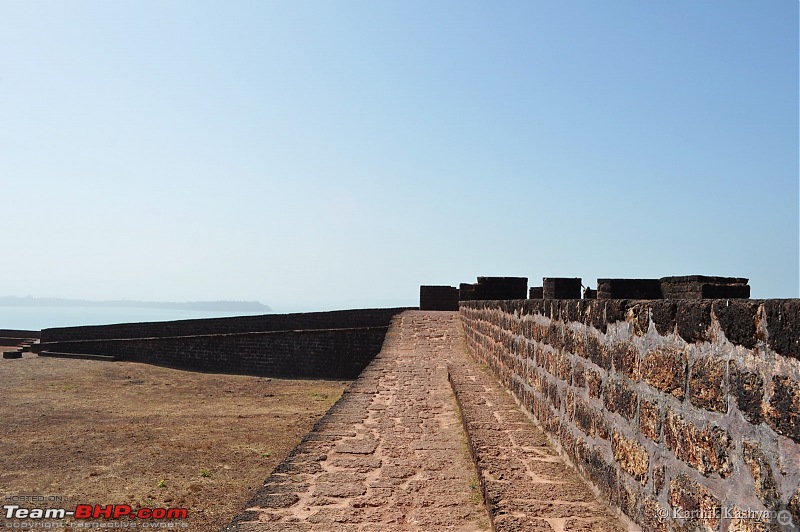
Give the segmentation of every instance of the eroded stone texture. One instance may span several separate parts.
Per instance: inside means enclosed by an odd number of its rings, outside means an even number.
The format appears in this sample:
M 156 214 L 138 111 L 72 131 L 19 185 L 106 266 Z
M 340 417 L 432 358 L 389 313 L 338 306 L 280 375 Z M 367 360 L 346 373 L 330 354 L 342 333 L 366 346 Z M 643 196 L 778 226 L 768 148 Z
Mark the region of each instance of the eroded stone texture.
M 800 321 L 800 300 L 768 300 L 763 303 L 767 321 L 769 346 L 777 352 L 783 355 L 800 359 L 800 329 L 797 325 Z
M 586 384 L 585 369 L 582 363 L 579 362 L 574 365 L 573 369 L 572 378 L 572 385 L 578 388 L 585 388 Z
M 595 413 L 586 403 L 580 400 L 576 400 L 573 417 L 573 421 L 579 429 L 588 435 L 594 435 L 595 432 L 594 427 Z
M 659 405 L 650 401 L 645 399 L 640 400 L 639 424 L 641 433 L 652 440 L 657 442 L 660 440 L 660 436 L 662 421 L 662 416 Z
M 644 499 L 643 510 L 642 523 L 647 531 L 654 532 L 669 532 L 669 522 L 667 518 L 669 514 L 669 509 L 661 506 L 656 499 Z
M 774 478 L 772 469 L 758 443 L 753 441 L 743 441 L 742 446 L 744 461 L 749 467 L 752 474 L 755 487 L 755 493 L 768 509 L 776 509 L 780 502 L 780 497 L 777 490 L 777 485 Z
M 676 320 L 678 333 L 686 342 L 692 342 L 708 340 L 708 328 L 711 323 L 711 307 L 712 303 L 709 301 L 682 301 L 677 308 L 676 315 Z
M 691 375 L 689 379 L 689 398 L 692 404 L 705 409 L 720 412 L 727 412 L 727 403 L 724 391 L 726 362 L 719 357 L 706 356 L 693 361 L 691 368 Z
M 721 503 L 710 491 L 691 480 L 687 474 L 680 474 L 670 482 L 669 494 L 672 507 L 677 510 L 676 515 L 685 517 L 689 523 L 705 526 L 712 530 L 716 530 L 721 510 Z
M 593 335 L 588 335 L 586 344 L 587 356 L 590 360 L 605 370 L 610 370 L 612 361 L 608 348 L 603 344 Z
M 796 526 L 800 527 L 800 487 L 794 493 L 791 498 L 788 505 L 788 510 L 792 516 L 793 522 Z
M 663 488 L 664 486 L 666 469 L 664 465 L 660 465 L 653 468 L 653 491 L 654 495 L 658 496 Z
M 735 398 L 738 408 L 749 422 L 757 424 L 761 422 L 762 416 L 761 410 L 764 391 L 764 382 L 762 378 L 759 374 L 740 368 L 735 362 L 731 361 L 729 370 L 730 374 L 730 393 Z
M 756 320 L 758 309 L 758 304 L 751 301 L 739 301 L 726 300 L 713 302 L 713 310 L 727 339 L 734 344 L 743 346 L 749 349 L 755 347 L 757 341 L 756 330 Z
M 675 413 L 668 411 L 664 425 L 664 440 L 667 446 L 677 457 L 690 465 L 705 476 L 717 473 L 723 478 L 729 477 L 731 471 L 730 455 L 733 444 L 731 437 L 726 431 L 718 427 L 714 426 L 702 430 Z
M 769 425 L 777 432 L 786 436 L 800 443 L 800 383 L 788 377 L 776 375 L 772 380 L 772 395 L 768 404 L 763 405 L 762 410 L 764 417 Z
M 676 324 L 677 303 L 668 301 L 652 301 L 650 305 L 651 316 L 658 333 L 664 335 L 671 333 L 675 330 Z
M 684 351 L 671 348 L 660 348 L 649 351 L 643 358 L 641 364 L 641 378 L 654 387 L 679 399 L 683 399 L 685 395 L 687 364 L 686 355 Z
M 607 380 L 603 388 L 604 405 L 609 411 L 618 413 L 630 421 L 634 418 L 636 412 L 638 397 L 637 393 L 628 385 L 625 382 L 617 380 Z
M 644 485 L 646 482 L 649 463 L 649 455 L 643 446 L 637 442 L 629 439 L 614 431 L 612 434 L 612 449 L 615 459 L 622 469 Z
M 760 507 L 800 512 L 795 458 L 800 454 L 800 385 L 797 381 L 795 360 L 769 348 L 780 344 L 787 351 L 800 331 L 800 317 L 792 318 L 792 302 L 720 301 L 650 301 L 602 300 L 575 302 L 553 301 L 526 307 L 536 325 L 536 350 L 549 353 L 541 360 L 540 376 L 523 374 L 508 336 L 513 319 L 502 314 L 516 312 L 519 305 L 511 301 L 488 309 L 476 304 L 460 309 L 472 348 L 496 373 L 501 382 L 527 407 L 599 491 L 646 530 L 777 530 L 776 523 L 751 517 L 720 519 L 713 513 L 671 514 L 672 510 L 709 508 L 721 500 L 726 509 Z M 651 510 L 668 511 L 666 520 L 655 519 Z M 567 348 L 572 367 L 560 367 Z M 654 322 L 642 321 L 648 308 Z M 635 354 L 624 351 L 625 343 L 633 347 Z M 634 373 L 638 356 L 639 377 Z M 674 507 L 659 508 L 669 501 Z
M 597 372 L 591 369 L 587 369 L 585 374 L 587 387 L 589 392 L 590 397 L 596 398 L 600 398 L 600 393 L 602 386 L 602 379 L 601 375 Z
M 639 378 L 638 351 L 628 342 L 617 342 L 612 344 L 611 351 L 615 370 L 620 373 L 634 380 Z
M 751 509 L 746 510 L 735 506 L 726 509 L 726 513 L 730 515 L 730 524 L 728 528 L 728 532 L 772 532 L 781 529 L 773 522 L 769 518 L 758 515 L 755 516 L 750 513 Z

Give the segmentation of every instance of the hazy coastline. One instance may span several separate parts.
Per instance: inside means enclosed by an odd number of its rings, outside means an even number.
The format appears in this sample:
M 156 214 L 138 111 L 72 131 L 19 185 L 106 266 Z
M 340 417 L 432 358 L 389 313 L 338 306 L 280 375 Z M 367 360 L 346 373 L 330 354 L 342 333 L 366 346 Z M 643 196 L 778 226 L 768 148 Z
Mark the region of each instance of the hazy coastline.
M 256 301 L 235 301 L 227 300 L 183 302 L 162 302 L 127 300 L 106 300 L 102 301 L 61 298 L 40 298 L 36 297 L 0 296 L 0 307 L 99 307 L 163 309 L 205 311 L 229 311 L 262 312 L 267 313 L 273 310 L 268 306 Z
M 253 301 L 156 302 L 126 300 L 110 301 L 97 301 L 61 298 L 45 298 L 0 296 L 0 328 L 32 330 L 40 330 L 45 328 L 87 325 L 101 325 L 106 324 L 223 317 L 230 316 L 267 314 L 273 312 L 269 306 Z

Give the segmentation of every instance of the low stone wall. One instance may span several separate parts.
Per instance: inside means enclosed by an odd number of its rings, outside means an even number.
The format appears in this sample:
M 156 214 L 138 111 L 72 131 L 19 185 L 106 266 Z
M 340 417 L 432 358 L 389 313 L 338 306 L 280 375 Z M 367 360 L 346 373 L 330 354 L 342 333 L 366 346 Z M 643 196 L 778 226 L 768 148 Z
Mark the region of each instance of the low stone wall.
M 40 331 L 24 330 L 20 330 L 0 329 L 0 338 L 32 339 L 36 339 L 40 338 Z
M 92 340 L 63 342 L 45 345 L 42 349 L 56 352 L 114 356 L 118 360 L 140 362 L 192 370 L 292 378 L 354 379 L 381 349 L 387 326 L 366 328 L 271 332 L 153 338 Z
M 625 300 L 463 301 L 460 310 L 470 352 L 487 364 L 579 469 L 609 500 L 646 530 L 794 530 L 788 519 L 800 527 L 800 300 L 629 301 Z
M 350 328 L 387 326 L 393 316 L 408 308 L 387 308 L 383 309 L 362 309 L 306 313 L 278 314 L 154 322 L 128 323 L 107 325 L 54 328 L 41 330 L 41 339 L 42 343 L 62 341 L 99 339 L 140 338 L 186 336 L 296 330 Z
M 95 327 L 80 327 L 44 330 L 38 350 L 56 353 L 112 356 L 119 360 L 141 362 L 194 370 L 293 378 L 354 379 L 380 350 L 392 317 L 405 309 L 369 309 L 364 310 L 233 318 L 114 325 Z M 220 330 L 249 329 L 257 326 L 264 328 L 291 327 L 287 330 L 261 330 L 220 334 Z M 194 335 L 169 334 L 177 331 L 197 331 Z M 339 327 L 325 327 L 336 323 Z

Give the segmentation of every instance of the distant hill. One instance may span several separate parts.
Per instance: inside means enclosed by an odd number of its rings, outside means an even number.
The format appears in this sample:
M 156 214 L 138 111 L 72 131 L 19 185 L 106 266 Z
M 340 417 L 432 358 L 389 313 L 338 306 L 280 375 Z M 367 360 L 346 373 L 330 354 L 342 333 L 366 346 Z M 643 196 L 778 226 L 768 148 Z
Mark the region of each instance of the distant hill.
M 30 297 L 0 296 L 0 306 L 15 307 L 112 307 L 167 309 L 210 311 L 227 311 L 260 312 L 268 313 L 273 310 L 268 306 L 256 301 L 207 301 L 185 302 L 160 302 L 125 300 L 96 301 L 76 299 L 58 298 L 40 298 Z

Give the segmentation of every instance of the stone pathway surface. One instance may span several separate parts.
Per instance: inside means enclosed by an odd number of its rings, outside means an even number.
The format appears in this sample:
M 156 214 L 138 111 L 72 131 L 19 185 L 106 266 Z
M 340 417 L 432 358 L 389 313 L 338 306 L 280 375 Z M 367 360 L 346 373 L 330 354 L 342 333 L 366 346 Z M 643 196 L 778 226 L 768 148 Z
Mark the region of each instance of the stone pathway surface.
M 623 524 L 600 502 L 572 467 L 564 462 L 542 433 L 520 409 L 510 394 L 504 391 L 490 371 L 474 362 L 464 364 L 451 364 L 449 368 L 451 382 L 461 408 L 462 418 L 469 437 L 473 455 L 480 471 L 484 496 L 497 531 L 566 532 L 621 532 L 629 529 L 638 530 L 636 526 Z
M 481 483 L 488 498 L 496 530 L 624 530 L 556 454 L 536 427 L 524 417 L 509 395 L 467 355 L 457 312 L 408 311 L 394 319 L 380 353 L 337 403 L 272 474 L 240 515 L 222 530 L 229 532 L 439 530 L 464 531 L 489 530 L 493 527 L 481 494 Z M 472 451 L 483 471 L 479 482 L 453 390 L 460 396 L 464 422 L 471 432 Z

